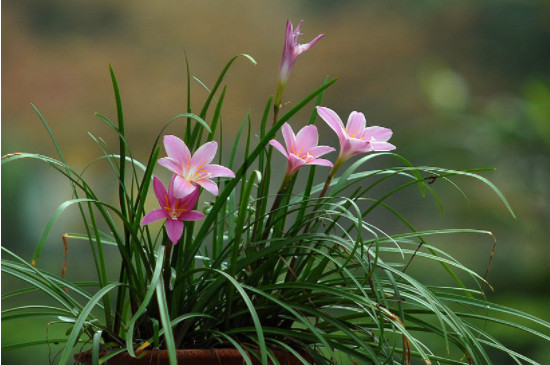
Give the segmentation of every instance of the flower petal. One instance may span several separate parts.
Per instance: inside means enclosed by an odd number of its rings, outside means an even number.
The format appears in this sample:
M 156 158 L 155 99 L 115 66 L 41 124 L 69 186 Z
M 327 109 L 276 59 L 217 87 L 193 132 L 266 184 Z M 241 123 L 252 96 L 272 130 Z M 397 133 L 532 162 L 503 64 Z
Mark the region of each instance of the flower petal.
M 160 179 L 159 178 L 155 176 L 153 179 L 153 186 L 154 192 L 161 207 L 164 207 L 166 203 L 166 197 L 168 194 L 164 185 Z
M 307 51 L 315 45 L 324 35 L 325 34 L 321 34 L 308 43 L 307 44 L 299 45 L 299 54 L 300 54 Z
M 164 146 L 168 156 L 181 164 L 189 164 L 191 160 L 191 154 L 188 147 L 186 145 L 181 139 L 175 136 L 171 135 L 164 135 Z
M 175 202 L 174 189 L 174 185 L 176 178 L 180 175 L 176 174 L 173 174 L 169 184 L 168 193 L 168 195 L 167 196 L 171 207 L 173 207 Z
M 193 209 L 196 205 L 198 200 L 199 194 L 199 190 L 198 186 L 194 185 L 193 186 L 193 191 L 187 195 L 180 199 L 181 203 L 186 204 L 190 208 L 188 209 Z
M 318 133 L 317 129 L 315 125 L 307 125 L 298 132 L 296 136 L 296 144 L 295 148 L 297 148 L 303 152 L 303 153 L 307 153 L 311 148 L 318 145 Z
M 270 140 L 269 143 L 271 145 L 277 149 L 280 152 L 287 158 L 288 158 L 288 154 L 284 147 L 276 140 Z
M 351 150 L 352 155 L 356 155 L 356 154 L 368 152 L 372 151 L 372 147 L 369 140 L 361 140 L 353 138 L 352 138 L 347 141 L 347 145 L 350 150 Z
M 346 129 L 349 135 L 354 138 L 359 138 L 361 133 L 362 133 L 366 126 L 366 119 L 363 113 L 353 111 L 349 116 L 346 127 Z
M 214 164 L 210 164 L 205 166 L 204 165 L 203 170 L 209 173 L 209 174 L 211 178 L 218 177 L 227 177 L 234 178 L 235 176 L 234 172 L 228 168 L 220 165 Z
M 150 212 L 144 216 L 140 224 L 143 225 L 147 225 L 151 223 L 155 222 L 159 220 L 168 218 L 168 216 L 164 209 L 155 209 Z
M 184 178 L 178 175 L 177 174 L 174 180 L 173 187 L 173 189 L 174 197 L 178 198 L 182 198 L 188 195 L 193 192 L 196 188 L 197 187 Z
M 307 164 L 315 165 L 319 165 L 324 166 L 333 167 L 333 163 L 331 161 L 324 159 L 315 159 L 311 161 Z
M 387 142 L 382 142 L 374 141 L 370 143 L 372 147 L 373 151 L 388 151 L 395 150 L 396 148 L 396 146 Z
M 218 194 L 218 188 L 217 184 L 212 181 L 208 179 L 202 179 L 196 182 L 199 185 L 209 192 L 213 195 L 217 196 Z
M 182 163 L 181 163 L 170 157 L 165 157 L 158 160 L 158 164 L 164 167 L 177 174 L 181 174 L 182 172 Z
M 285 37 L 282 58 L 282 63 L 287 62 L 288 62 L 289 58 L 292 54 L 292 52 L 294 41 L 293 26 L 290 20 L 287 20 L 285 32 Z
M 326 107 L 317 106 L 317 111 L 319 115 L 329 126 L 331 128 L 336 132 L 339 138 L 342 143 L 342 138 L 346 137 L 343 123 L 339 116 L 332 110 Z
M 296 43 L 298 43 L 297 38 L 298 37 L 302 34 L 301 31 L 301 27 L 303 22 L 303 18 L 299 23 L 293 31 L 292 28 L 292 24 L 291 27 L 291 31 L 295 37 L 294 39 Z
M 198 169 L 210 163 L 214 159 L 218 146 L 216 141 L 212 141 L 206 143 L 196 150 L 191 160 L 191 164 L 190 169 Z
M 179 219 L 183 221 L 194 221 L 202 219 L 206 216 L 201 212 L 194 210 L 183 213 L 184 214 L 180 215 Z
M 293 175 L 298 169 L 304 165 L 305 165 L 305 161 L 302 159 L 293 154 L 289 154 L 289 157 L 287 165 L 287 174 L 289 175 Z
M 183 233 L 183 231 L 184 225 L 182 221 L 176 220 L 168 219 L 165 225 L 167 234 L 169 238 L 173 244 L 177 244 Z
M 335 148 L 328 146 L 316 146 L 310 149 L 309 148 L 309 153 L 316 158 L 328 153 L 335 151 Z
M 362 153 L 373 151 L 369 141 L 352 138 L 347 138 L 344 142 L 341 147 L 340 156 L 339 158 L 345 160 L 352 156 Z
M 295 153 L 296 143 L 296 138 L 291 126 L 287 123 L 283 123 L 285 124 L 282 127 L 282 132 L 283 136 L 287 149 L 288 153 L 289 152 Z
M 366 138 L 370 139 L 373 138 L 377 141 L 381 142 L 385 142 L 389 140 L 391 137 L 393 133 L 391 129 L 382 127 L 374 126 L 373 127 L 369 127 L 365 129 L 366 134 Z

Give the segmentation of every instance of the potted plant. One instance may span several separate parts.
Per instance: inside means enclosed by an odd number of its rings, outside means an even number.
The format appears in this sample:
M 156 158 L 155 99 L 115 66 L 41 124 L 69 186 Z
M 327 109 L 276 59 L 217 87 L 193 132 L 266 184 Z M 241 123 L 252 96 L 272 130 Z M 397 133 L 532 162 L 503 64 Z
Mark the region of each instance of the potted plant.
M 188 364 L 202 353 L 199 364 L 256 364 L 411 363 L 414 358 L 424 363 L 475 364 L 492 363 L 487 348 L 502 351 L 517 361 L 535 362 L 505 346 L 483 328 L 487 322 L 523 330 L 549 341 L 548 336 L 521 323 L 525 321 L 548 330 L 550 324 L 528 314 L 485 301 L 483 289 L 489 287 L 484 277 L 430 242 L 434 236 L 449 237 L 465 234 L 487 236 L 492 243 L 493 233 L 477 229 L 418 230 L 388 202 L 390 197 L 408 191 L 437 198 L 433 182 L 455 184 L 453 177 L 466 177 L 479 181 L 497 194 L 511 214 L 512 210 L 498 188 L 476 172 L 433 167 L 416 167 L 395 152 L 390 128 L 367 125 L 363 112 L 351 112 L 345 125 L 338 113 L 323 104 L 323 94 L 336 80 L 327 81 L 292 107 L 284 107 L 283 93 L 295 60 L 322 38 L 322 34 L 306 45 L 298 43 L 302 23 L 295 28 L 288 21 L 276 94 L 268 99 L 261 121 L 245 117 L 233 143 L 223 144 L 221 113 L 226 90 L 222 80 L 235 60 L 242 57 L 256 63 L 249 55 L 234 56 L 222 71 L 197 115 L 190 111 L 190 77 L 188 83 L 189 109 L 168 122 L 160 131 L 144 164 L 138 161 L 128 142 L 119 86 L 114 71 L 110 69 L 116 104 L 117 121 L 98 115 L 119 138 L 117 154 L 99 139 L 93 138 L 104 154 L 95 163 L 108 162 L 117 179 L 118 202 L 99 197 L 84 171 L 78 171 L 66 163 L 59 144 L 48 126 L 59 155 L 58 159 L 31 153 L 12 153 L 3 157 L 2 164 L 34 158 L 67 177 L 74 197 L 60 205 L 47 226 L 30 263 L 3 247 L 2 271 L 49 295 L 57 304 L 24 306 L 4 309 L 3 320 L 45 315 L 70 327 L 58 360 L 61 365 L 74 361 L 90 364 L 158 364 L 163 358 L 170 364 Z M 63 239 L 84 241 L 90 246 L 97 276 L 92 293 L 82 285 L 39 269 L 39 257 L 51 229 L 63 212 L 71 207 L 79 212 L 85 227 L 83 233 L 68 233 Z M 435 262 L 452 282 L 440 286 L 428 285 L 408 272 L 411 262 Z M 389 233 L 372 223 L 372 217 L 382 210 L 407 229 L 402 233 Z M 116 277 L 109 276 L 106 262 L 114 247 L 120 258 L 120 270 Z M 338 137 L 337 146 L 319 145 L 319 128 Z M 397 167 L 371 168 L 374 158 L 397 162 Z M 312 113 L 308 124 L 295 117 L 302 109 Z M 27 290 L 17 290 L 6 297 L 21 295 Z M 48 124 L 36 108 L 42 123 Z

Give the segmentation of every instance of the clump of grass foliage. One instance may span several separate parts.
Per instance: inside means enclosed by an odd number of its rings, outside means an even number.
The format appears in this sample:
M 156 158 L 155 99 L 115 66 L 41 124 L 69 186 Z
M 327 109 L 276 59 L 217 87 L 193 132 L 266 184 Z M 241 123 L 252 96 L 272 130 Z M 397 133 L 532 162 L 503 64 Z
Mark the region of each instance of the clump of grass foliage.
M 330 181 L 326 167 L 307 166 L 289 177 L 285 187 L 275 192 L 282 176 L 271 162 L 282 157 L 269 145 L 285 123 L 301 123 L 295 116 L 301 110 L 311 111 L 310 125 L 319 121 L 316 106 L 321 104 L 324 93 L 336 80 L 327 81 L 292 107 L 284 107 L 269 97 L 260 121 L 246 115 L 233 141 L 223 141 L 222 107 L 228 86 L 223 86 L 227 72 L 238 57 L 256 63 L 248 54 L 232 57 L 210 89 L 198 114 L 191 111 L 191 76 L 187 81 L 188 109 L 165 124 L 152 144 L 151 152 L 144 163 L 138 161 L 127 140 L 121 95 L 114 71 L 110 69 L 116 104 L 117 121 L 98 115 L 119 138 L 118 150 L 115 154 L 100 138 L 93 137 L 103 154 L 91 164 L 108 162 L 118 182 L 118 202 L 104 200 L 88 181 L 86 173 L 67 165 L 61 148 L 41 113 L 35 108 L 56 146 L 58 158 L 31 153 L 14 153 L 3 156 L 3 165 L 22 160 L 39 160 L 67 178 L 74 196 L 60 205 L 45 228 L 31 262 L 3 248 L 2 272 L 24 282 L 27 287 L 5 294 L 2 321 L 30 319 L 40 315 L 70 327 L 57 362 L 69 363 L 75 351 L 91 349 L 94 365 L 125 351 L 135 356 L 143 349 L 167 349 L 171 364 L 176 364 L 176 348 L 238 348 L 248 365 L 255 356 L 263 364 L 276 363 L 272 349 L 285 349 L 304 363 L 323 364 L 344 363 L 409 364 L 418 359 L 427 364 L 489 364 L 491 350 L 502 351 L 517 363 L 536 362 L 504 345 L 484 329 L 487 323 L 514 328 L 545 340 L 550 337 L 534 328 L 550 329 L 550 324 L 534 316 L 487 301 L 482 290 L 489 287 L 484 277 L 431 242 L 452 239 L 457 235 L 481 235 L 493 242 L 492 232 L 475 229 L 416 230 L 390 199 L 397 194 L 423 194 L 440 202 L 431 182 L 446 183 L 461 191 L 455 177 L 473 178 L 493 191 L 512 212 L 501 192 L 478 171 L 463 171 L 434 167 L 416 167 L 394 152 L 376 152 L 355 157 Z M 142 225 L 147 199 L 153 200 L 152 181 L 162 151 L 160 143 L 167 129 L 179 135 L 192 152 L 208 141 L 219 140 L 218 163 L 234 171 L 235 177 L 219 181 L 219 196 L 200 190 L 204 219 L 186 223 L 182 236 L 175 245 L 160 225 Z M 78 211 L 84 224 L 83 233 L 69 233 L 64 237 L 88 244 L 98 278 L 92 283 L 71 282 L 39 268 L 39 257 L 58 218 L 68 209 Z M 441 277 L 449 277 L 445 286 L 427 285 L 406 270 L 411 261 L 435 262 Z M 43 291 L 56 303 L 9 306 L 9 300 L 33 291 Z M 403 233 L 391 234 L 371 223 L 380 211 L 395 221 L 394 227 L 407 227 Z M 107 257 L 116 248 L 121 266 L 117 277 L 108 276 Z M 373 159 L 395 161 L 396 167 L 377 169 L 368 168 Z M 24 342 L 11 347 L 29 346 L 36 343 Z

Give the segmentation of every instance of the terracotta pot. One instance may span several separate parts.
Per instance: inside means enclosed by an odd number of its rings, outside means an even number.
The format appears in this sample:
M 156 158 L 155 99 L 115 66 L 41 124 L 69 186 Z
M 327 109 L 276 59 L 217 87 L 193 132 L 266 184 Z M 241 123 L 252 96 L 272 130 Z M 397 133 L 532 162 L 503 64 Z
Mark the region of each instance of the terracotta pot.
M 179 365 L 241 365 L 246 364 L 238 350 L 234 349 L 185 349 L 176 351 Z M 169 364 L 168 350 L 147 350 L 139 353 L 140 359 L 133 358 L 127 353 L 122 353 L 107 361 L 105 364 L 110 365 L 160 365 Z M 302 362 L 286 351 L 278 350 L 271 350 L 281 365 L 302 365 Z M 92 364 L 91 357 L 91 351 L 75 354 L 75 359 L 78 364 L 88 365 Z M 260 365 L 261 363 L 252 354 L 250 357 L 254 365 Z M 307 355 L 303 357 L 312 363 Z M 107 355 L 107 352 L 102 352 L 101 356 Z

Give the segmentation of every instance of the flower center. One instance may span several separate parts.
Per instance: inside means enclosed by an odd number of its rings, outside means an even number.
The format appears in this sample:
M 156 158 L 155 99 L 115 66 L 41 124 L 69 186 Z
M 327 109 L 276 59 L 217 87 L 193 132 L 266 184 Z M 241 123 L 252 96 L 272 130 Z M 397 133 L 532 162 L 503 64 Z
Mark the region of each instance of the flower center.
M 292 151 L 291 153 L 300 159 L 307 163 L 308 163 L 315 159 L 315 157 L 308 152 L 304 153 L 303 150 L 305 148 L 301 147 L 297 152 L 296 149 L 294 145 L 291 146 Z
M 179 216 L 186 211 L 187 211 L 186 207 L 187 203 L 183 203 L 180 199 L 176 199 L 174 206 L 174 207 L 171 206 L 169 202 L 168 196 L 165 195 L 165 200 L 166 204 L 164 208 L 168 215 L 170 219 L 174 220 L 178 220 Z
M 315 158 L 312 154 L 308 153 L 302 154 L 291 153 L 295 156 L 302 160 L 306 163 L 310 163 L 311 161 L 315 160 Z
M 309 153 L 306 154 L 301 156 L 298 156 L 307 163 L 308 163 L 315 159 L 314 156 Z
M 357 130 L 351 132 L 346 128 L 345 127 L 345 132 L 347 133 L 349 137 L 354 139 L 363 140 L 366 138 L 362 137 L 357 137 L 357 136 L 359 133 L 360 132 L 358 128 Z
M 200 181 L 206 179 L 211 179 L 212 175 L 211 173 L 206 171 L 207 170 L 202 169 L 203 165 L 199 166 L 198 168 L 194 168 L 192 169 L 189 164 L 183 164 L 183 169 L 182 177 L 186 179 L 188 181 Z

